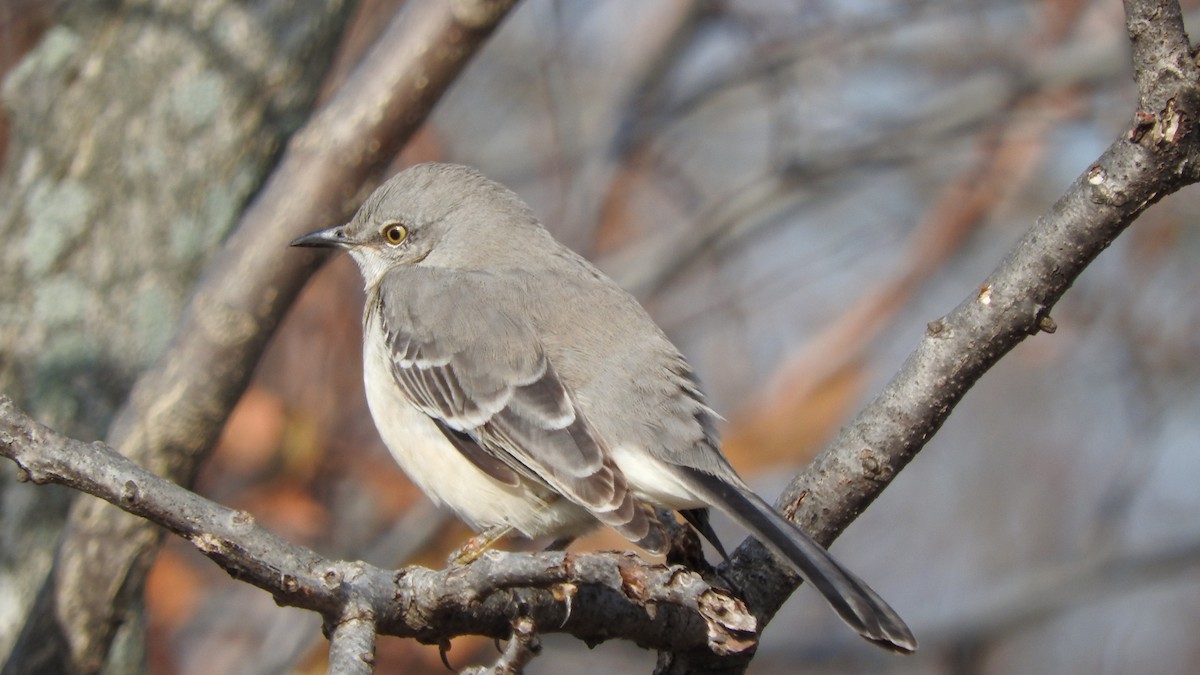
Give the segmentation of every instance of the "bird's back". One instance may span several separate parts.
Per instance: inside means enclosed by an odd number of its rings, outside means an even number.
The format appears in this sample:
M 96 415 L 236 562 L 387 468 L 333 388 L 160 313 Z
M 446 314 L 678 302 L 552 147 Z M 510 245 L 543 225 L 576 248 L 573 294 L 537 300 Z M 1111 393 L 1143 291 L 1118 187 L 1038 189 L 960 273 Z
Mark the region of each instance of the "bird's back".
M 719 447 L 715 414 L 708 406 L 688 362 L 635 299 L 582 257 L 554 241 L 555 253 L 542 268 L 524 270 L 516 276 L 525 287 L 520 294 L 506 294 L 525 299 L 525 306 L 513 309 L 526 315 L 545 346 L 552 363 L 573 392 L 581 410 L 606 443 L 613 447 L 634 445 L 669 463 L 687 465 L 717 473 L 726 473 L 729 464 L 715 451 L 695 452 L 698 446 Z

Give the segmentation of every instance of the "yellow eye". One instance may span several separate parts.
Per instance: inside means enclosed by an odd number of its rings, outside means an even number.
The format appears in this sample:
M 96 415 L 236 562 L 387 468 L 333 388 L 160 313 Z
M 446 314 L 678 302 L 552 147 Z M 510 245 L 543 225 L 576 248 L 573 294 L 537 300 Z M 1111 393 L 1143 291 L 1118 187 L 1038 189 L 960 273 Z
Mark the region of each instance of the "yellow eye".
M 393 223 L 386 226 L 382 231 L 382 235 L 387 242 L 392 245 L 398 245 L 406 239 L 408 234 L 407 228 L 398 223 Z

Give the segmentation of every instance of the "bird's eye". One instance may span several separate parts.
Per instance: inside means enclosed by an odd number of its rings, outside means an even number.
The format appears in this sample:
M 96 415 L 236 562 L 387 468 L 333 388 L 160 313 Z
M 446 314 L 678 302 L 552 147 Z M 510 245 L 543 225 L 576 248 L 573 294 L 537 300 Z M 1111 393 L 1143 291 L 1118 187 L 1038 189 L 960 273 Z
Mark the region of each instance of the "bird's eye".
M 400 244 L 407 238 L 408 232 L 407 228 L 401 224 L 397 223 L 393 223 L 388 225 L 382 230 L 382 234 L 385 240 L 390 244 L 394 246 Z

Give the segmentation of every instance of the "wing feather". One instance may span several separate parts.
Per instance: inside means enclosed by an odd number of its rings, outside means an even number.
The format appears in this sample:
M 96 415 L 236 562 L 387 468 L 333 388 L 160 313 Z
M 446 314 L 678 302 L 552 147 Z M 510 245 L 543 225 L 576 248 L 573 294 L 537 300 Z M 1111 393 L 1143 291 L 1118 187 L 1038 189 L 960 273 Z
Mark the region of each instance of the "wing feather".
M 459 452 L 488 475 L 510 486 L 519 478 L 536 483 L 588 509 L 596 518 L 647 549 L 660 551 L 666 543 L 661 526 L 631 492 L 611 454 L 583 416 L 567 386 L 549 360 L 533 327 L 503 302 L 503 293 L 494 278 L 424 269 L 404 268 L 387 273 L 373 298 L 392 356 L 392 376 L 407 400 L 435 421 Z

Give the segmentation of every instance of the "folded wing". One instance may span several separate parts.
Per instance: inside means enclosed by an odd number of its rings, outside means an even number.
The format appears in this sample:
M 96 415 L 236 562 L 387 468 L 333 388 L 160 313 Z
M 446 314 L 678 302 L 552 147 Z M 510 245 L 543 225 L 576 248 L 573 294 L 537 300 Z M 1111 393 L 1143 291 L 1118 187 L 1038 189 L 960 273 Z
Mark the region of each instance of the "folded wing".
M 603 442 L 595 434 L 545 353 L 535 332 L 516 312 L 506 308 L 494 280 L 487 275 L 447 272 L 425 269 L 401 269 L 388 273 L 373 301 L 387 336 L 393 379 L 409 401 L 435 421 L 455 447 L 476 466 L 499 482 L 514 486 L 523 481 L 533 481 L 578 504 L 646 550 L 660 552 L 666 547 L 662 527 L 633 495 Z

